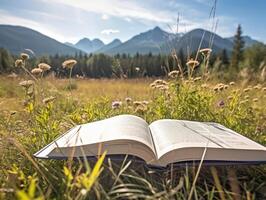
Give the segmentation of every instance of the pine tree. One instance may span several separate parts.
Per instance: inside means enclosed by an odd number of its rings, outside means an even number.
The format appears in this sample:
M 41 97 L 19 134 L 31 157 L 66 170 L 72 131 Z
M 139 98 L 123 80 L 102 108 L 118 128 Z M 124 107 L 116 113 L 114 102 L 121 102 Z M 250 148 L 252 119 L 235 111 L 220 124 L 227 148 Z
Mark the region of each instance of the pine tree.
M 243 59 L 243 57 L 244 41 L 242 37 L 242 32 L 241 25 L 238 25 L 236 35 L 235 33 L 234 39 L 234 43 L 232 55 L 231 60 L 231 69 L 235 69 L 237 72 L 239 69 L 239 65 L 240 63 Z

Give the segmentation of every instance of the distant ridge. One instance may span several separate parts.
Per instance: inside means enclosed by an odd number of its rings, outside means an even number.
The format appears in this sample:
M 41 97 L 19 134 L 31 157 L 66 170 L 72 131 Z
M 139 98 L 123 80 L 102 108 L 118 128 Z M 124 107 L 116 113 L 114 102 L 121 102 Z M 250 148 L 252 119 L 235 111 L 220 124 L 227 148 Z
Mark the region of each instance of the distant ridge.
M 75 44 L 75 47 L 84 51 L 87 53 L 91 53 L 96 51 L 103 47 L 105 45 L 101 40 L 97 39 L 95 39 L 91 41 L 91 40 L 87 38 L 84 38 L 80 40 Z
M 81 51 L 77 49 L 66 45 L 59 42 L 43 34 L 32 29 L 20 26 L 4 25 L 0 25 L 0 47 L 7 49 L 13 54 L 17 55 L 22 52 L 26 49 L 29 49 L 33 51 L 37 56 L 46 55 L 53 55 L 57 54 L 62 55 L 74 55 L 79 52 Z
M 210 47 L 210 41 L 213 37 L 213 42 L 211 47 L 214 53 L 221 52 L 224 48 L 229 54 L 232 50 L 234 37 L 224 38 L 212 32 L 202 29 L 195 29 L 186 33 L 178 34 L 169 33 L 163 30 L 158 26 L 145 32 L 139 34 L 124 42 L 121 42 L 118 38 L 109 43 L 105 44 L 98 38 L 91 40 L 87 38 L 80 39 L 76 44 L 74 44 L 67 42 L 63 44 L 43 34 L 28 28 L 20 26 L 0 25 L 0 47 L 7 49 L 13 54 L 18 54 L 22 52 L 26 49 L 31 49 L 37 56 L 46 55 L 53 55 L 57 54 L 62 55 L 74 55 L 80 52 L 87 53 L 102 53 L 111 55 L 124 53 L 134 55 L 137 53 L 144 54 L 152 53 L 155 54 L 169 54 L 174 49 L 178 51 L 182 50 L 184 54 L 191 53 L 197 51 L 201 40 L 203 36 L 201 48 Z M 245 46 L 248 47 L 259 42 L 248 36 L 244 36 Z

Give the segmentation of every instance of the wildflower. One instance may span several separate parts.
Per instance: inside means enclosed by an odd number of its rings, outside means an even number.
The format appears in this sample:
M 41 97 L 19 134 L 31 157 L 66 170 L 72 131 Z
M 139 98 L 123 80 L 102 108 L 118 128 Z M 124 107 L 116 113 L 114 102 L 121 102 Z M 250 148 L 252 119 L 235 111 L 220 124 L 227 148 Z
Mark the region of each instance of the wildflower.
M 126 97 L 125 100 L 127 104 L 129 104 L 133 101 L 132 100 L 130 97 Z
M 219 90 L 219 86 L 218 88 L 217 86 L 212 89 L 216 92 L 220 91 Z
M 139 69 L 141 68 L 137 67 L 134 69 L 138 72 L 141 70 Z
M 42 63 L 38 64 L 38 67 L 44 71 L 47 71 L 51 69 L 51 66 L 45 63 Z
M 149 104 L 149 101 L 144 100 L 143 102 L 142 100 L 142 104 L 147 105 Z
M 202 79 L 200 78 L 202 77 L 196 77 L 195 79 L 194 77 L 194 82 L 196 82 Z
M 151 88 L 155 88 L 156 84 L 155 83 L 151 83 L 150 86 Z
M 87 194 L 87 190 L 85 189 L 81 189 L 81 192 L 80 190 L 81 195 L 85 196 Z
M 15 115 L 17 112 L 18 111 L 10 111 L 10 115 Z
M 228 100 L 232 100 L 234 98 L 232 96 L 228 96 L 227 98 Z
M 63 68 L 72 69 L 77 63 L 77 61 L 73 59 L 69 59 L 71 60 L 67 60 L 62 63 Z
M 247 92 L 248 92 L 252 89 L 248 87 L 249 88 L 246 88 L 242 91 Z
M 22 67 L 23 65 L 23 60 L 21 59 L 17 59 L 15 62 L 15 67 Z
M 18 84 L 23 87 L 28 88 L 34 84 L 34 81 L 30 80 L 25 80 L 27 81 L 23 81 Z
M 135 110 L 136 113 L 144 114 L 145 111 L 147 111 L 147 107 L 142 105 L 141 105 L 137 106 L 137 108 Z
M 14 79 L 18 77 L 18 75 L 16 73 L 12 73 L 7 76 L 9 78 L 14 78 Z
M 258 98 L 254 98 L 253 101 L 254 102 L 258 102 Z
M 217 104 L 218 107 L 224 107 L 225 105 L 224 101 L 222 100 L 220 100 Z
M 179 74 L 179 71 L 178 70 L 174 70 L 170 72 L 169 71 L 168 76 L 171 78 L 177 78 Z
M 44 99 L 41 101 L 45 104 L 47 104 L 54 101 L 56 98 L 52 96 L 49 97 Z
M 142 105 L 142 102 L 140 101 L 135 101 L 134 100 L 133 105 L 136 106 Z
M 159 79 L 158 79 L 153 82 L 157 85 L 158 84 L 162 84 L 163 80 Z
M 235 86 L 235 82 L 230 82 L 229 85 L 233 86 L 234 84 Z
M 186 64 L 188 67 L 193 68 L 199 65 L 199 62 L 195 60 L 191 60 L 193 59 L 189 60 Z
M 112 109 L 116 109 L 120 107 L 122 104 L 122 102 L 120 101 L 116 101 L 112 102 Z
M 207 57 L 208 56 L 209 56 L 212 51 L 213 50 L 209 48 L 206 48 L 202 49 L 199 51 L 202 55 Z
M 37 75 L 41 74 L 43 71 L 43 70 L 39 68 L 35 68 L 31 70 L 31 73 Z
M 229 87 L 229 85 L 224 85 L 224 89 L 228 89 Z
M 201 88 L 208 88 L 208 84 L 205 83 L 201 85 Z
M 29 59 L 29 55 L 25 53 L 21 53 L 20 56 L 23 61 L 24 61 Z

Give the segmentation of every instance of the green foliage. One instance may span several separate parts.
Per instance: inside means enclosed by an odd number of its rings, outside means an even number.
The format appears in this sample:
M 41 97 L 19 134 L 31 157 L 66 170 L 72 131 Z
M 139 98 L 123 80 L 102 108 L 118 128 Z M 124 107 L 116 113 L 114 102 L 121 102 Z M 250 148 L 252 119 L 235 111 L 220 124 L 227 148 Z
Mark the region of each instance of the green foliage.
M 232 70 L 238 71 L 240 66 L 239 65 L 240 63 L 243 59 L 243 55 L 244 45 L 245 45 L 244 41 L 242 37 L 242 30 L 240 25 L 238 25 L 236 35 L 235 33 L 234 42 L 233 50 L 231 58 L 231 66 Z

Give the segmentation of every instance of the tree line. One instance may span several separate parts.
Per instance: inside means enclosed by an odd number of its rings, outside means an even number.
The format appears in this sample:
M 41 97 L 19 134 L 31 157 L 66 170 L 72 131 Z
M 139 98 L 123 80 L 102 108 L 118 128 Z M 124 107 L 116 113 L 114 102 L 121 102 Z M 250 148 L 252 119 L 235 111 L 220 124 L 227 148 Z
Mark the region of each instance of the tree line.
M 170 55 L 154 55 L 151 53 L 144 55 L 137 53 L 133 56 L 126 54 L 119 54 L 112 56 L 101 54 L 89 54 L 89 55 L 81 53 L 81 52 L 70 58 L 77 60 L 77 64 L 73 70 L 73 76 L 93 78 L 114 78 L 112 77 L 121 78 L 149 77 L 158 76 L 164 76 L 171 71 L 182 68 L 183 71 L 186 75 L 187 69 L 186 62 L 191 58 L 195 58 L 195 54 L 188 56 L 181 50 Z M 241 26 L 238 26 L 234 41 L 233 51 L 229 54 L 225 49 L 220 52 L 211 54 L 209 62 L 209 69 L 219 74 L 219 72 L 237 73 L 244 68 L 248 68 L 254 72 L 261 70 L 266 64 L 266 45 L 262 43 L 258 43 L 248 48 L 244 49 L 244 42 L 242 36 Z M 62 68 L 62 63 L 71 56 L 63 56 L 55 55 L 53 56 L 46 56 L 37 58 L 32 56 L 28 63 L 29 68 L 34 68 L 38 63 L 43 62 L 47 63 L 52 67 L 50 72 L 53 72 L 56 76 L 61 78 L 65 77 L 69 74 L 67 70 Z M 0 73 L 9 73 L 14 72 L 19 73 L 19 69 L 14 68 L 14 62 L 17 58 L 17 56 L 13 56 L 6 49 L 0 49 Z M 203 58 L 199 57 L 199 61 L 201 62 Z

